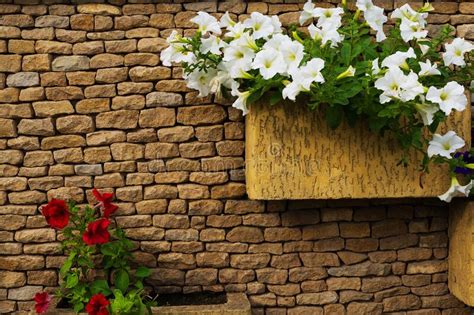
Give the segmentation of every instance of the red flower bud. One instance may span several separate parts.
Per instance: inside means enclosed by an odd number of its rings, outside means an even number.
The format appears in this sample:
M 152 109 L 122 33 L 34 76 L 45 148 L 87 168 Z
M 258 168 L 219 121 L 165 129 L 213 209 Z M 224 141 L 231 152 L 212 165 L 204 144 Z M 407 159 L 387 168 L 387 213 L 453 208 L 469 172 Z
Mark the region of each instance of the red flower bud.
M 109 302 L 102 293 L 95 294 L 97 295 L 92 296 L 89 302 L 86 306 L 86 310 L 89 315 L 108 315 L 109 313 L 107 309 L 107 307 L 110 303 Z
M 107 229 L 110 223 L 108 219 L 103 218 L 90 223 L 89 222 L 87 229 L 84 233 L 82 237 L 83 241 L 88 245 L 104 244 L 108 242 L 110 238 L 110 234 Z
M 67 205 L 65 201 L 57 199 L 52 199 L 49 203 L 41 208 L 41 212 L 45 217 L 48 223 L 52 228 L 61 229 L 67 226 L 69 221 L 69 213 Z

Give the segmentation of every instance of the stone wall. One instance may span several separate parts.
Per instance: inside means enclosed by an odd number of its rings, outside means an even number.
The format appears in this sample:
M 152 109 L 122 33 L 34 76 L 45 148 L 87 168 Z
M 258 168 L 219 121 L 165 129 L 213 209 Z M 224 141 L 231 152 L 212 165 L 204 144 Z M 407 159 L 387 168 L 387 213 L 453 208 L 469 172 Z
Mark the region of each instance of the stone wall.
M 18 0 L 19 5 L 3 0 L 0 7 L 0 313 L 32 309 L 31 297 L 38 291 L 55 287 L 58 281 L 57 270 L 63 260 L 57 233 L 47 227 L 37 208 L 51 198 L 70 198 L 80 203 L 90 202 L 92 187 L 115 193 L 120 209 L 114 219 L 136 243 L 136 260 L 154 270 L 150 282 L 157 292 L 192 292 L 204 290 L 236 292 L 246 292 L 257 314 L 316 314 L 373 314 L 400 312 L 396 314 L 470 314 L 471 310 L 449 294 L 447 284 L 447 207 L 433 201 L 330 201 L 259 202 L 246 199 L 244 177 L 244 121 L 240 113 L 225 102 L 199 97 L 187 88 L 181 79 L 181 69 L 161 66 L 159 55 L 172 28 L 191 34 L 193 25 L 188 20 L 199 10 L 222 13 L 227 10 L 241 16 L 253 11 L 280 15 L 284 25 L 297 20 L 302 3 L 251 2 L 128 4 L 121 0 L 110 1 L 113 5 L 68 5 L 52 0 L 46 5 L 34 0 Z M 474 39 L 474 8 L 474 3 L 436 2 L 430 23 L 450 23 L 457 26 L 458 35 Z M 394 1 L 377 1 L 390 11 Z

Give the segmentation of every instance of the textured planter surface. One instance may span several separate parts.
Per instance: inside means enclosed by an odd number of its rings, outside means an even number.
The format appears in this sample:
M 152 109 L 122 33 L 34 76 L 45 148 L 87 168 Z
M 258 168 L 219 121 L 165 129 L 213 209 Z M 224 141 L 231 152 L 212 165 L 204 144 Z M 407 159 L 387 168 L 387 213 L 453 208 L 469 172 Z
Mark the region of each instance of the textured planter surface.
M 235 315 L 251 315 L 251 309 L 250 304 L 246 295 L 242 293 L 227 293 L 227 303 L 214 305 L 200 305 L 178 306 L 170 306 L 156 307 L 152 308 L 152 314 L 163 315 Z M 48 315 L 75 315 L 76 313 L 68 309 L 55 309 L 45 314 Z M 82 313 L 79 315 L 86 314 L 87 313 Z
M 452 204 L 450 211 L 449 236 L 450 237 L 449 256 L 449 280 L 448 282 L 451 293 L 468 305 L 474 306 L 474 201 L 458 201 Z
M 354 129 L 345 123 L 335 130 L 330 129 L 319 111 L 311 112 L 302 104 L 290 104 L 277 104 L 273 107 L 263 104 L 255 104 L 247 115 L 246 128 L 246 173 L 247 193 L 251 199 L 322 199 L 369 198 L 433 197 L 445 192 L 451 183 L 446 168 L 432 166 L 429 173 L 421 178 L 419 168 L 423 154 L 414 150 L 409 154 L 409 167 L 397 166 L 403 152 L 394 139 L 387 137 L 381 137 L 370 132 L 366 124 L 358 123 Z M 464 111 L 452 114 L 447 125 L 454 130 L 470 144 L 471 113 L 469 108 Z M 440 126 L 440 130 L 446 130 L 445 126 Z

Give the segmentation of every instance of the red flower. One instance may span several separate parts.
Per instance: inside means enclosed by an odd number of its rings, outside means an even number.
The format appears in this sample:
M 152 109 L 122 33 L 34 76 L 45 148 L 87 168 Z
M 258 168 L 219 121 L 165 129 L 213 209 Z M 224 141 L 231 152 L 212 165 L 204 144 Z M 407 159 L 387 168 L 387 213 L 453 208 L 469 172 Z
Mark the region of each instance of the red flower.
M 34 297 L 35 305 L 35 309 L 36 313 L 41 314 L 46 312 L 49 306 L 49 304 L 51 301 L 51 296 L 46 292 L 37 292 Z
M 110 238 L 110 234 L 107 229 L 110 223 L 108 219 L 103 218 L 90 223 L 89 223 L 86 231 L 83 235 L 82 238 L 85 243 L 89 245 L 102 244 L 107 243 Z
M 52 199 L 47 205 L 43 206 L 41 210 L 46 219 L 48 223 L 52 228 L 61 229 L 67 226 L 69 221 L 69 213 L 67 205 L 64 200 Z
M 86 306 L 86 310 L 89 315 L 108 315 L 109 313 L 106 307 L 110 304 L 102 293 L 99 293 L 93 296 L 92 296 L 89 302 Z
M 118 207 L 115 205 L 111 203 L 111 202 L 113 198 L 113 194 L 111 193 L 105 193 L 101 194 L 98 190 L 94 188 L 92 192 L 94 196 L 99 203 L 103 209 L 103 211 L 104 217 L 109 218 L 110 215 L 116 211 Z

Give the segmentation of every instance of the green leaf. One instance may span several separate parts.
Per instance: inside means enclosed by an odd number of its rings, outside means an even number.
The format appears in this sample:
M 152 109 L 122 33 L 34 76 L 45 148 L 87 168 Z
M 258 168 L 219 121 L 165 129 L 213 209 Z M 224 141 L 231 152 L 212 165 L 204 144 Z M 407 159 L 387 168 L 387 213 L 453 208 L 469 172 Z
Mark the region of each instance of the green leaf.
M 100 280 L 95 280 L 90 286 L 91 293 L 94 294 L 101 293 L 105 295 L 106 296 L 110 295 L 112 292 L 109 287 L 108 283 L 106 280 L 98 279 Z
M 247 100 L 247 104 L 252 104 L 259 100 L 260 99 L 262 95 L 262 91 L 261 90 L 257 90 L 250 94 Z
M 152 271 L 148 268 L 141 266 L 139 267 L 138 267 L 135 273 L 135 276 L 141 278 L 145 278 L 149 276 L 150 276 L 151 272 Z
M 60 269 L 60 274 L 63 278 L 68 273 L 72 266 L 76 254 L 75 252 L 71 252 L 69 255 L 69 256 L 63 264 L 61 268 Z
M 335 106 L 331 107 L 328 107 L 326 113 L 326 120 L 331 129 L 335 129 L 339 126 L 342 120 L 343 116 L 343 111 L 341 107 L 339 106 Z
M 77 313 L 81 312 L 84 308 L 84 304 L 82 303 L 77 303 L 75 304 L 74 304 L 73 308 L 76 313 Z
M 115 287 L 118 289 L 122 292 L 126 292 L 127 289 L 129 285 L 129 276 L 127 271 L 123 269 L 119 269 L 115 275 Z
M 280 102 L 283 99 L 281 93 L 279 92 L 273 92 L 271 96 L 269 101 L 271 106 L 273 106 Z
M 343 62 L 345 65 L 349 65 L 351 61 L 351 44 L 347 42 L 345 42 L 342 44 L 341 53 L 341 58 Z
M 117 253 L 115 248 L 114 250 L 114 243 L 112 242 L 108 243 L 107 243 L 101 246 L 100 250 L 103 255 L 111 256 L 115 256 Z
M 77 274 L 75 273 L 71 273 L 73 274 L 69 274 L 66 279 L 66 288 L 72 288 L 76 286 L 79 282 L 79 278 Z

